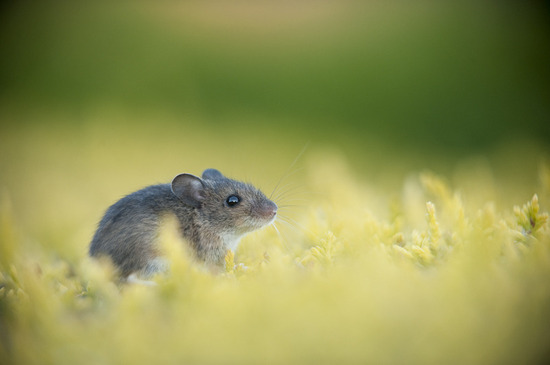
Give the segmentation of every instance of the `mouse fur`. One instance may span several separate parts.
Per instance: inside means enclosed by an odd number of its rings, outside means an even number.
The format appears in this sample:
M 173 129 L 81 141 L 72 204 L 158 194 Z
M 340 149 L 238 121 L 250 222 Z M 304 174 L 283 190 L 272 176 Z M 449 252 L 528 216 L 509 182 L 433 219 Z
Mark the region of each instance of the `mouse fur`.
M 153 185 L 127 195 L 108 208 L 100 222 L 90 245 L 89 254 L 93 257 L 106 256 L 111 259 L 123 279 L 134 273 L 145 279 L 157 272 L 166 270 L 166 265 L 159 248 L 158 237 L 161 222 L 168 213 L 176 217 L 180 234 L 189 245 L 197 258 L 209 266 L 223 267 L 225 256 L 228 250 L 235 250 L 239 241 L 246 233 L 256 230 L 273 222 L 277 213 L 277 205 L 252 185 L 227 178 L 214 168 L 203 171 L 202 178 L 187 173 L 178 175 L 168 184 Z

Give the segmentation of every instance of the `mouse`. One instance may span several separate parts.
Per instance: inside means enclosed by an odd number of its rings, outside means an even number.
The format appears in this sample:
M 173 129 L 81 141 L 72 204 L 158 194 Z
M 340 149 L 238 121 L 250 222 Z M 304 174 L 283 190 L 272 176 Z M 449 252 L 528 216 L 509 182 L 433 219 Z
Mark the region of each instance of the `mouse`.
M 248 233 L 269 225 L 276 220 L 278 206 L 253 185 L 225 177 L 219 170 L 209 168 L 205 170 L 200 177 L 187 173 L 178 174 L 170 183 L 149 186 L 125 196 L 109 207 L 100 221 L 89 247 L 89 255 L 94 258 L 108 257 L 122 279 L 137 278 L 145 280 L 160 272 L 166 272 L 168 268 L 167 260 L 162 254 L 158 238 L 163 218 L 170 214 L 175 217 L 179 233 L 189 247 L 195 258 L 209 267 L 223 269 L 228 250 L 235 251 L 242 237 Z

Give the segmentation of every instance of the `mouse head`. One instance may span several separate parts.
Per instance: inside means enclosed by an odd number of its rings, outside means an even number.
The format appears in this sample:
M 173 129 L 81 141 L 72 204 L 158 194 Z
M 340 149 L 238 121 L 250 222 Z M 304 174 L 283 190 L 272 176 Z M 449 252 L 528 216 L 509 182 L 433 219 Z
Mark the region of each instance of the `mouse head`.
M 189 174 L 181 174 L 175 177 L 172 182 L 172 191 L 183 203 L 196 209 L 199 215 L 208 226 L 221 232 L 240 235 L 260 228 L 274 221 L 277 211 L 277 205 L 266 197 L 262 192 L 251 185 L 224 177 L 217 169 L 207 169 L 202 173 L 202 178 Z

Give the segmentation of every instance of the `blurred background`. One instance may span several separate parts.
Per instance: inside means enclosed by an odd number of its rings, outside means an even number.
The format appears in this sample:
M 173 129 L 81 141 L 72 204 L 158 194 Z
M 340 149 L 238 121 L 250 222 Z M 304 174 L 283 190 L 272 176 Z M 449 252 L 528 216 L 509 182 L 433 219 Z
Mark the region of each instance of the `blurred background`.
M 546 216 L 550 202 L 550 8 L 547 1 L 268 1 L 7 1 L 0 2 L 0 362 L 27 363 L 240 363 L 374 363 L 465 364 L 549 363 L 550 260 Z M 118 290 L 105 269 L 87 258 L 88 244 L 105 209 L 124 195 L 150 184 L 168 182 L 180 172 L 198 174 L 211 167 L 239 180 L 250 181 L 268 194 L 277 186 L 287 207 L 280 209 L 280 236 L 270 226 L 244 238 L 233 261 L 253 268 L 246 275 L 210 276 L 174 256 L 174 274 L 155 288 L 132 286 Z
M 46 108 L 73 114 L 74 123 L 81 122 L 77 116 L 104 105 L 133 110 L 158 110 L 179 116 L 198 115 L 209 125 L 231 123 L 236 128 L 252 128 L 259 123 L 313 139 L 340 142 L 354 136 L 418 148 L 437 148 L 465 153 L 519 135 L 547 140 L 549 136 L 550 54 L 548 7 L 533 1 L 517 2 L 487 1 L 465 2 L 361 2 L 243 2 L 111 2 L 88 4 L 44 1 L 39 4 L 8 2 L 3 5 L 1 25 L 1 96 L 5 103 L 22 107 Z
M 206 167 L 217 167 L 231 177 L 251 180 L 269 192 L 306 143 L 313 162 L 331 158 L 344 161 L 353 175 L 388 189 L 399 189 L 408 173 L 429 168 L 445 175 L 457 171 L 480 172 L 477 176 L 528 188 L 536 178 L 538 164 L 548 155 L 550 137 L 550 28 L 548 3 L 542 1 L 390 2 L 365 1 L 231 2 L 77 2 L 43 1 L 34 3 L 7 1 L 0 7 L 0 182 L 4 199 L 12 203 L 18 222 L 48 242 L 68 241 L 65 236 L 87 242 L 104 208 L 124 194 L 150 183 L 169 181 L 175 174 L 183 171 L 199 174 Z M 527 194 L 518 197 L 517 204 L 530 198 Z

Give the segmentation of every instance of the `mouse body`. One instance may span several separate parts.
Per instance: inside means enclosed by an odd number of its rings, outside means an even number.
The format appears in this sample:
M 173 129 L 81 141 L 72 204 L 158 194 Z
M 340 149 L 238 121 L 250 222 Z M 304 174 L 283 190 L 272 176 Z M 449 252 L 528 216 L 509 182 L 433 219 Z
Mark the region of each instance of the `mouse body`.
M 167 270 L 166 261 L 163 257 L 159 246 L 158 237 L 161 224 L 165 215 L 172 215 L 176 218 L 180 234 L 189 245 L 196 258 L 210 266 L 223 267 L 225 256 L 228 250 L 235 250 L 241 238 L 246 234 L 270 224 L 275 220 L 278 206 L 252 185 L 227 178 L 216 169 L 207 169 L 202 173 L 202 178 L 186 173 L 178 175 L 170 183 L 150 186 L 123 197 L 109 208 L 101 220 L 90 245 L 89 254 L 93 257 L 107 256 L 113 263 L 122 278 L 127 278 L 131 275 L 147 278 L 156 273 Z

